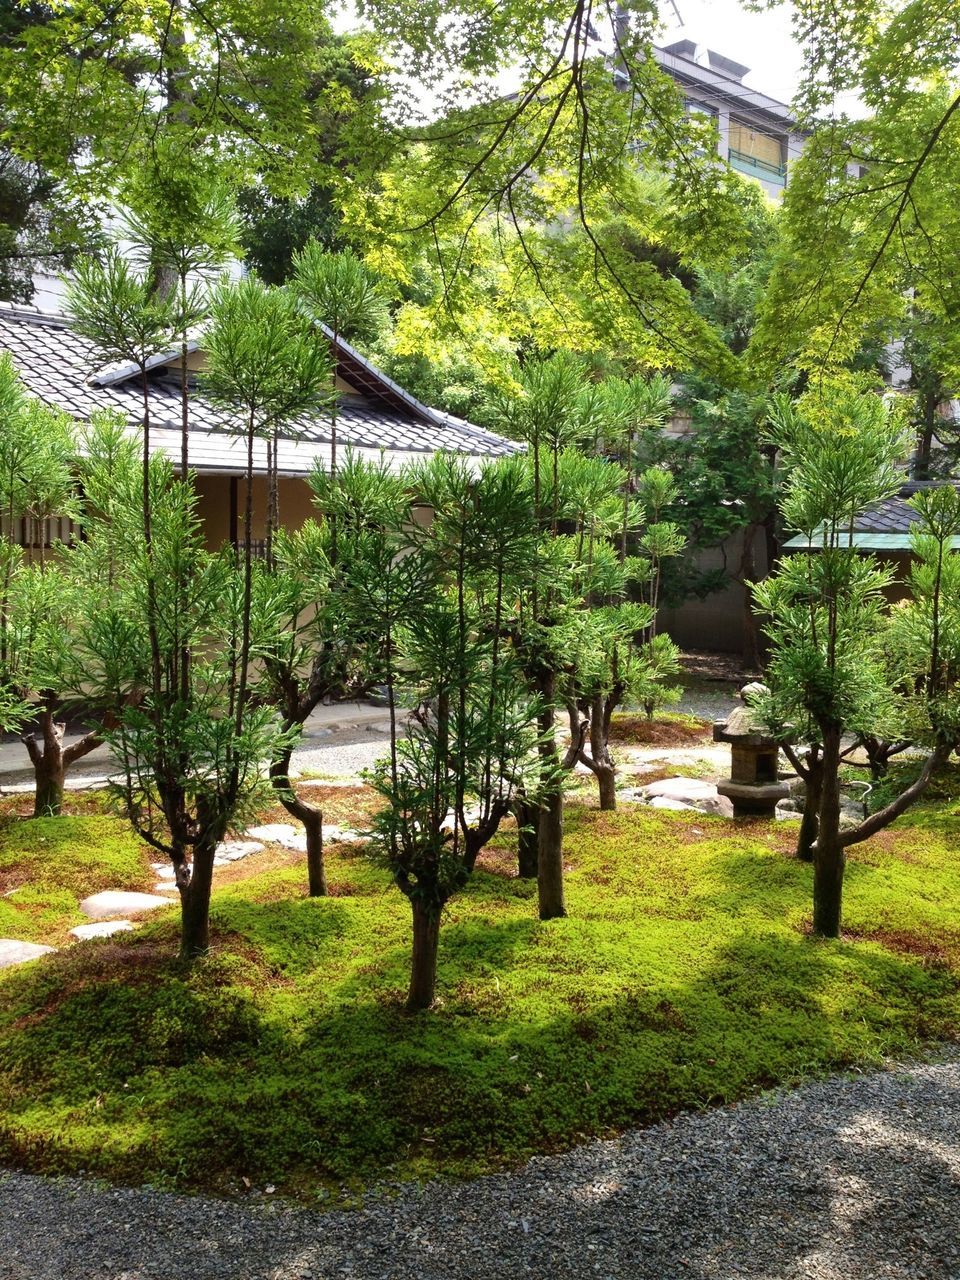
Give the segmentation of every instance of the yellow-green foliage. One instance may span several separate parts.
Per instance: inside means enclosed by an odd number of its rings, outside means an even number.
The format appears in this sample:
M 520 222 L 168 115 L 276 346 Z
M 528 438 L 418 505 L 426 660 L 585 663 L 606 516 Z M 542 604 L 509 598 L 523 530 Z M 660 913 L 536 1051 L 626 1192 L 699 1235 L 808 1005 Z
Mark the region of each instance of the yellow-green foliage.
M 106 888 L 137 890 L 150 889 L 156 881 L 148 866 L 149 859 L 141 842 L 132 833 L 128 824 L 115 817 L 103 816 L 64 817 L 24 820 L 0 819 L 0 937 L 56 944 L 66 941 L 69 928 L 86 920 L 79 910 L 80 899 Z
M 960 862 L 954 853 L 960 810 L 852 851 L 844 912 L 852 936 L 838 943 L 809 937 L 811 870 L 787 856 L 783 829 L 632 809 L 612 814 L 572 805 L 567 840 L 569 919 L 539 923 L 533 884 L 507 876 L 514 836 L 502 836 L 464 892 L 450 903 L 441 934 L 439 1008 L 412 1019 L 401 1013 L 409 959 L 409 907 L 380 869 L 344 849 L 330 851 L 331 898 L 307 900 L 302 865 L 263 873 L 214 893 L 212 955 L 189 972 L 177 966 L 175 918 L 149 922 L 135 935 L 67 950 L 0 976 L 0 1160 L 54 1172 L 82 1168 L 112 1177 L 233 1188 L 243 1176 L 305 1193 L 315 1183 L 446 1171 L 473 1172 L 677 1111 L 732 1100 L 764 1086 L 913 1050 L 960 1027 Z

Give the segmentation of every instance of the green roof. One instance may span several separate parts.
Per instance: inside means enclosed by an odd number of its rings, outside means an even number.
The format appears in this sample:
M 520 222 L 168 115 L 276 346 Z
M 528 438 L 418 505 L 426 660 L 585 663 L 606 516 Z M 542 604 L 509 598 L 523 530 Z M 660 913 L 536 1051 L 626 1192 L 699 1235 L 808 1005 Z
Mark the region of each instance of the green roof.
M 910 534 L 905 532 L 897 533 L 879 533 L 855 530 L 849 537 L 849 544 L 844 537 L 844 545 L 850 545 L 859 550 L 870 551 L 906 552 L 912 551 Z M 802 535 L 788 540 L 783 546 L 784 551 L 822 550 L 822 542 L 812 542 Z M 956 537 L 952 540 L 953 550 L 960 551 L 960 537 Z

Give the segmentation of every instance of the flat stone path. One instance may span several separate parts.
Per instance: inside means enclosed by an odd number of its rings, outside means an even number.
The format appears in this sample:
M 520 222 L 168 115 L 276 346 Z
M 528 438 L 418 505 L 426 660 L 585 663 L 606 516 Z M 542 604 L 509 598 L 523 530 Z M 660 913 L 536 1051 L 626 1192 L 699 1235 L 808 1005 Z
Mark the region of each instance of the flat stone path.
M 55 947 L 14 939 L 0 938 L 0 969 L 9 967 L 35 959 L 44 954 L 54 951 Z
M 464 1183 L 408 1184 L 392 1196 L 373 1197 L 361 1211 L 323 1213 L 285 1208 L 261 1193 L 252 1204 L 167 1195 L 144 1189 L 114 1189 L 79 1179 L 45 1180 L 13 1173 L 0 1180 L 0 1279 L 5 1280 L 449 1280 L 870 1280 L 958 1280 L 960 1268 L 960 1050 L 950 1050 L 938 1062 L 854 1077 L 833 1077 L 731 1107 L 677 1117 L 675 1121 L 532 1161 L 520 1170 Z

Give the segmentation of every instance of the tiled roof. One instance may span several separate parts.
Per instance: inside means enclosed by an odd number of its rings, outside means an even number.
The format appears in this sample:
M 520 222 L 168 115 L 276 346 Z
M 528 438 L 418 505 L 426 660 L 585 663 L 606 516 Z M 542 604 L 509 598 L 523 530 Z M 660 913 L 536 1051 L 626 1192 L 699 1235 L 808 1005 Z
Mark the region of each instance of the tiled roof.
M 941 487 L 950 481 L 910 481 L 903 485 L 897 495 L 891 497 L 859 514 L 853 521 L 853 545 L 866 549 L 910 550 L 910 533 L 919 516 L 908 500 L 920 490 Z M 811 545 L 804 536 L 800 535 L 783 544 L 787 550 L 805 549 Z M 817 545 L 815 541 L 812 545 L 816 550 Z
M 516 443 L 418 402 L 345 342 L 336 341 L 338 374 L 363 394 L 343 397 L 338 405 L 337 432 L 339 446 L 378 457 L 383 453 L 391 464 L 446 449 L 478 460 L 513 453 L 520 447 Z M 0 302 L 0 351 L 8 351 L 29 393 L 83 421 L 98 409 L 120 410 L 132 425 L 142 420 L 142 399 L 138 379 L 116 380 L 116 373 L 102 386 L 96 375 L 105 373 L 91 345 L 72 329 L 67 318 Z M 245 452 L 234 420 L 195 391 L 191 394 L 190 427 L 191 465 L 200 471 L 243 473 Z M 278 452 L 279 469 L 290 476 L 310 473 L 315 461 L 328 458 L 331 426 L 329 415 L 299 422 L 282 440 Z M 157 376 L 156 369 L 150 379 L 151 443 L 157 449 L 179 458 L 180 392 L 177 377 Z M 257 470 L 265 468 L 265 448 L 257 444 L 256 459 Z

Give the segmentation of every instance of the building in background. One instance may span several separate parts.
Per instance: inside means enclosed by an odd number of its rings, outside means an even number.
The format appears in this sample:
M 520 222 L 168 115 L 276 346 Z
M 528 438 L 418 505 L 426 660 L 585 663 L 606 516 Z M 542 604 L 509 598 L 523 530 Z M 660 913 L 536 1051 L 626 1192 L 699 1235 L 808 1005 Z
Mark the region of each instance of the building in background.
M 683 90 L 688 112 L 709 116 L 716 121 L 719 154 L 737 171 L 756 180 L 767 194 L 776 199 L 781 197 L 789 178 L 790 166 L 802 152 L 807 136 L 794 125 L 788 106 L 743 84 L 750 68 L 690 40 L 682 40 L 663 48 L 654 48 L 654 56 L 659 65 Z

